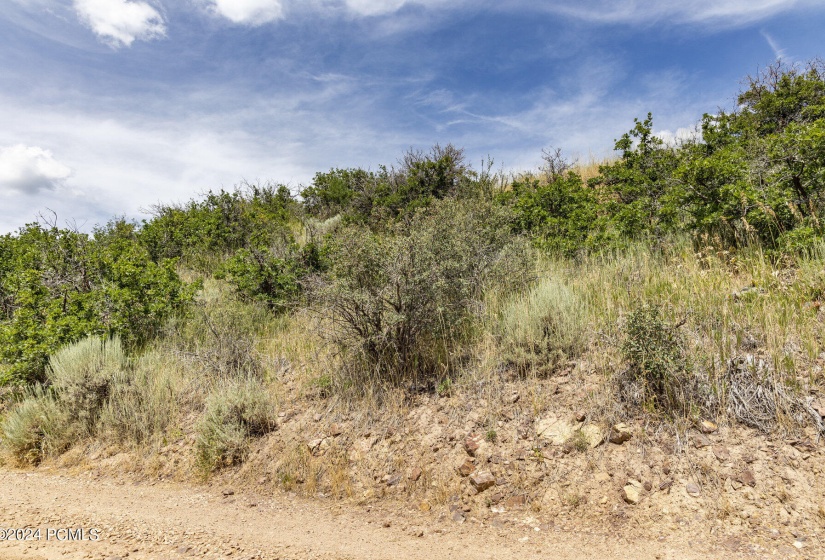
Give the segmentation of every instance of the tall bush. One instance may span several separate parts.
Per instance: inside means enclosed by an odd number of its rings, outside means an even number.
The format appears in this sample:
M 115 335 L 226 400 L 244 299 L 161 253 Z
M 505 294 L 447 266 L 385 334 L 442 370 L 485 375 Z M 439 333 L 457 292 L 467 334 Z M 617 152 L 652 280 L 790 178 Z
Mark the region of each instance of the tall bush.
M 526 246 L 510 233 L 508 226 L 511 217 L 505 210 L 483 202 L 459 202 L 447 199 L 416 213 L 408 223 L 398 225 L 392 235 L 379 236 L 362 227 L 353 227 L 341 233 L 330 250 L 331 268 L 329 277 L 320 283 L 315 292 L 321 309 L 332 321 L 329 337 L 346 351 L 359 372 L 375 376 L 378 380 L 399 383 L 403 381 L 424 382 L 451 369 L 450 357 L 456 345 L 467 333 L 473 311 L 478 309 L 484 289 L 493 284 L 512 287 L 526 280 L 529 262 Z

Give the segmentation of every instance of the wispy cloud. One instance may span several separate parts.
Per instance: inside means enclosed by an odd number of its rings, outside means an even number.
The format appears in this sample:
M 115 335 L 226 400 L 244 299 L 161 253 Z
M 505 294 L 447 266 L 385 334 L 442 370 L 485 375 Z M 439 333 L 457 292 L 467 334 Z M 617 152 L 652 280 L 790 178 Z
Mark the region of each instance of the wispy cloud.
M 281 19 L 285 13 L 281 0 L 206 0 L 214 14 L 227 18 L 234 23 L 256 26 Z
M 777 60 L 781 60 L 786 59 L 786 54 L 785 49 L 781 48 L 775 38 L 766 31 L 762 30 L 761 33 L 772 50 L 776 59 Z
M 164 18 L 158 10 L 147 2 L 127 0 L 74 0 L 74 7 L 80 19 L 87 25 L 104 41 L 114 46 L 129 46 L 136 40 L 149 40 L 164 36 L 166 32 L 166 28 Z
M 23 144 L 18 144 L 12 146 L 0 147 L 0 194 L 7 195 L 12 191 L 25 194 L 34 194 L 45 190 L 49 191 L 54 190 L 66 180 L 72 174 L 72 170 L 55 159 L 50 151 L 36 146 L 27 146 Z
M 755 22 L 780 12 L 802 7 L 822 5 L 816 0 L 683 0 L 676 2 L 669 0 L 648 0 L 641 2 L 634 0 L 579 0 L 575 1 L 535 3 L 536 7 L 563 14 L 580 19 L 594 22 L 632 24 L 637 23 L 645 24 L 654 21 L 668 21 L 674 23 L 704 23 L 728 26 L 740 26 Z

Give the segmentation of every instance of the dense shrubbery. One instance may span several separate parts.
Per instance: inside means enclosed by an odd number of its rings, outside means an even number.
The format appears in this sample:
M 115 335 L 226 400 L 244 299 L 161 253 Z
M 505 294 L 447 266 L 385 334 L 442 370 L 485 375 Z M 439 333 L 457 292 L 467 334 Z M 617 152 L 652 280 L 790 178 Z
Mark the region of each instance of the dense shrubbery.
M 190 265 L 208 271 L 215 258 L 229 255 L 240 249 L 261 249 L 291 241 L 292 237 L 289 225 L 296 215 L 297 205 L 286 187 L 247 185 L 232 192 L 209 192 L 203 200 L 194 200 L 182 205 L 159 205 L 153 208 L 155 217 L 144 224 L 139 233 L 141 241 L 155 261 L 171 258 L 181 258 Z
M 675 232 L 686 232 L 729 248 L 758 243 L 770 250 L 793 251 L 806 248 L 822 235 L 823 193 L 825 186 L 825 65 L 817 60 L 803 68 L 777 63 L 750 80 L 748 88 L 737 97 L 737 110 L 704 116 L 695 138 L 683 140 L 679 145 L 668 145 L 654 135 L 651 114 L 615 143 L 620 159 L 600 167 L 600 176 L 583 185 L 574 175 L 553 174 L 546 180 L 516 181 L 500 199 L 516 208 L 520 230 L 532 232 L 540 246 L 566 254 L 622 245 L 634 239 L 659 239 Z
M 397 168 L 381 166 L 377 173 L 358 169 L 334 169 L 327 173 L 317 173 L 312 185 L 301 192 L 306 210 L 310 215 L 324 219 L 339 214 L 344 215 L 345 221 L 366 224 L 375 229 L 379 229 L 394 219 L 427 206 L 436 199 L 473 197 L 489 189 L 491 180 L 489 168 L 477 173 L 466 164 L 463 151 L 451 145 L 444 147 L 437 145 L 428 153 L 412 150 L 404 154 Z
M 42 379 L 49 355 L 63 345 L 91 334 L 103 336 L 118 334 L 129 348 L 138 347 L 153 336 L 168 318 L 179 310 L 191 299 L 194 289 L 181 281 L 174 269 L 174 261 L 152 262 L 144 246 L 136 239 L 133 226 L 118 221 L 98 230 L 91 236 L 70 230 L 31 224 L 17 234 L 0 237 L 0 342 L 0 374 L 6 383 Z

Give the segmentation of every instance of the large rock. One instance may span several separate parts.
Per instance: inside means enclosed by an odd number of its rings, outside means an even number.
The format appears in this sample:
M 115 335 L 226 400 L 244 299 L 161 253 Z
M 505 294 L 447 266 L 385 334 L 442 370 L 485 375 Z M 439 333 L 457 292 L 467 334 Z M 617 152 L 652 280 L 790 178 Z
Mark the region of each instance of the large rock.
M 753 487 L 756 485 L 756 481 L 755 477 L 753 473 L 750 469 L 744 468 L 734 479 L 741 484 Z
M 470 481 L 472 485 L 478 492 L 481 492 L 496 485 L 496 478 L 488 471 L 481 471 L 470 475 Z
M 475 464 L 470 459 L 466 459 L 458 468 L 457 466 L 457 472 L 463 477 L 468 477 L 471 473 L 475 471 Z
M 600 426 L 593 424 L 588 424 L 581 427 L 579 431 L 581 432 L 583 438 L 591 449 L 596 447 L 603 442 L 603 432 Z
M 478 434 L 472 433 L 465 437 L 463 445 L 464 449 L 469 456 L 475 457 L 483 442 L 483 438 Z
M 568 421 L 551 416 L 546 418 L 538 420 L 536 424 L 536 432 L 537 436 L 543 439 L 548 440 L 554 445 L 564 445 L 567 440 L 572 436 L 574 432 L 579 426 Z
M 626 503 L 633 504 L 633 505 L 638 504 L 641 499 L 643 491 L 643 486 L 641 482 L 634 480 L 628 480 L 627 484 L 622 489 L 622 497 Z
M 619 445 L 631 439 L 632 437 L 632 432 L 629 426 L 623 423 L 620 423 L 612 426 L 609 436 L 609 442 Z

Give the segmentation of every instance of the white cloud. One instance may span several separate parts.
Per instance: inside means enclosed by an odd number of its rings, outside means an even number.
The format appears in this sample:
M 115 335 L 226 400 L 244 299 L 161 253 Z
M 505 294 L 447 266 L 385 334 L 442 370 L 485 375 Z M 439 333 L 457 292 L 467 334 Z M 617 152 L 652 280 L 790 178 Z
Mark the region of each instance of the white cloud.
M 53 190 L 73 173 L 70 168 L 55 160 L 51 152 L 40 147 L 18 144 L 0 149 L 0 194 L 6 194 L 11 191 L 29 194 L 34 194 L 44 190 Z
M 678 2 L 671 0 L 648 0 L 641 2 L 634 0 L 578 0 L 574 2 L 548 2 L 543 5 L 547 10 L 589 21 L 608 23 L 644 23 L 652 21 L 663 20 L 678 23 L 690 22 L 737 26 L 754 22 L 783 11 L 804 6 L 818 6 L 818 0 L 682 0 Z
M 126 0 L 74 0 L 74 7 L 80 18 L 101 38 L 114 46 L 129 46 L 136 40 L 148 40 L 164 36 L 166 31 L 164 17 L 152 6 L 146 2 Z
M 402 6 L 407 3 L 407 0 L 345 0 L 346 7 L 357 14 L 367 16 L 379 15 L 389 13 L 396 11 Z
M 213 11 L 217 14 L 224 17 L 237 24 L 260 25 L 272 21 L 277 20 L 283 17 L 283 7 L 280 0 L 208 0 Z
M 683 144 L 686 142 L 693 142 L 701 140 L 702 136 L 701 131 L 695 126 L 693 127 L 679 127 L 674 131 L 665 129 L 657 132 L 655 132 L 655 136 L 661 139 L 666 145 L 675 147 Z

